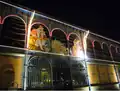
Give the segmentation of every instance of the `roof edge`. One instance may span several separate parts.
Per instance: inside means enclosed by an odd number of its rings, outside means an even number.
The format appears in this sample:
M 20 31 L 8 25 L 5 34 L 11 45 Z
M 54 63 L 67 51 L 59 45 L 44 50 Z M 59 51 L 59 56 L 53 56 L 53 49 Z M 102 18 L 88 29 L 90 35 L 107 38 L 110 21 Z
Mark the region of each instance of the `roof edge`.
M 89 31 L 87 29 L 83 29 L 84 28 L 76 27 L 76 25 L 72 25 L 73 24 L 65 23 L 65 22 L 49 17 L 49 15 L 48 16 L 42 13 L 42 14 L 40 14 L 41 12 L 38 11 L 36 10 L 34 10 L 37 11 L 36 15 L 58 22 L 58 23 L 61 23 L 65 25 L 77 29 L 77 30 L 81 30 L 81 31 Z M 31 12 L 32 14 L 33 10 L 29 8 L 23 6 L 25 6 L 19 5 L 17 6 L 17 5 L 13 5 L 9 3 L 4 1 L 2 1 L 0 0 L 0 2 L 16 8 L 19 8 L 26 11 Z M 110 38 L 104 37 L 104 36 L 97 34 L 90 31 L 90 34 L 106 39 L 107 40 L 111 41 L 111 42 L 115 42 L 115 43 L 120 44 L 120 42 L 117 41 Z M 27 8 L 26 10 L 25 8 Z M 23 7 L 24 7 L 24 8 Z M 29 10 L 28 10 L 29 9 Z

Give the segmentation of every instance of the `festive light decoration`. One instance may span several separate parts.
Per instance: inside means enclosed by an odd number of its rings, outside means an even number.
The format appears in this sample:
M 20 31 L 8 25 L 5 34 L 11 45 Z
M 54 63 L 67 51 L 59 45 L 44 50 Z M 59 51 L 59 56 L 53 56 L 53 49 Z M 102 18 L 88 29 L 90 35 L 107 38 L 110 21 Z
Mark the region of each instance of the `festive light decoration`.
M 83 39 L 83 43 L 84 53 L 84 58 L 87 59 L 88 59 L 87 54 L 87 38 L 89 34 L 89 31 L 87 31 L 84 35 Z
M 31 28 L 32 23 L 35 13 L 35 11 L 34 11 L 31 16 L 30 21 L 28 26 L 28 30 L 27 33 L 28 31 L 27 38 L 27 49 L 29 46 L 29 40 Z
M 88 30 L 84 35 L 83 40 L 83 44 L 84 51 L 83 51 L 81 46 L 83 46 L 80 44 L 80 40 L 76 40 L 74 43 L 76 48 L 76 54 L 74 54 L 82 60 L 86 59 L 84 60 L 88 59 L 86 51 L 87 51 L 87 39 L 89 32 Z
M 27 44 L 26 46 L 28 49 L 29 45 L 29 38 L 30 36 L 31 26 L 35 13 L 35 11 L 34 11 L 31 16 L 30 19 L 28 27 L 27 36 Z M 26 79 L 27 75 L 27 70 L 28 72 L 27 68 L 28 69 L 26 65 L 25 67 L 25 73 L 24 86 L 24 90 L 26 90 L 27 84 L 27 77 Z M 29 61 L 25 60 L 25 64 L 29 63 L 27 62 Z

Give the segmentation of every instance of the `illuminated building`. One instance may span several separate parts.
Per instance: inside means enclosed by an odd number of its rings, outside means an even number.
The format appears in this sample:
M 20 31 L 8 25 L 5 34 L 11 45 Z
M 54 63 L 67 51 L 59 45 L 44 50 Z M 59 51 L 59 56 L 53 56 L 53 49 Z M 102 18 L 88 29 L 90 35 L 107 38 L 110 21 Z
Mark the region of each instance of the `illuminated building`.
M 120 68 L 119 64 L 120 56 L 120 43 L 118 42 L 88 31 L 79 27 L 76 27 L 49 17 L 45 15 L 38 12 L 26 9 L 1 1 L 0 2 L 0 57 L 1 61 L 0 66 L 0 85 L 1 89 L 9 88 L 24 89 L 24 90 L 29 89 L 69 89 L 67 90 L 75 89 L 92 90 L 90 91 L 101 89 L 119 89 L 119 72 Z

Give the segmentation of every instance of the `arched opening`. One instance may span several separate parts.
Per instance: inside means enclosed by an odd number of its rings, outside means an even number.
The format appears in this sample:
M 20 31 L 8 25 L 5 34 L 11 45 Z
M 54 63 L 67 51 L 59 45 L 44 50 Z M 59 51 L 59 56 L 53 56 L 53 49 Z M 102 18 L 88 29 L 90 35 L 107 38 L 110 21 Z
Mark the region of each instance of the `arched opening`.
M 28 74 L 28 87 L 26 88 L 31 89 L 50 89 L 52 85 L 51 76 L 52 72 L 51 74 L 51 65 L 48 59 L 44 57 L 40 57 L 36 56 L 37 57 L 32 57 L 29 59 Z
M 94 54 L 92 42 L 91 40 L 87 39 L 87 54 L 89 58 L 94 58 L 95 57 Z
M 100 54 L 102 54 L 101 44 L 99 42 L 95 41 L 94 40 L 94 45 L 95 55 L 97 59 L 102 59 L 103 57 L 104 56 Z
M 0 36 L 0 44 L 3 45 L 17 47 L 24 48 L 25 44 L 25 31 L 26 33 L 25 28 L 26 26 L 22 19 L 14 16 L 10 16 L 10 17 L 5 18 L 3 24 L 3 25 Z
M 0 69 L 1 74 L 0 77 L 0 89 L 8 89 L 12 87 L 14 87 L 14 83 L 15 75 L 13 66 L 9 64 L 7 64 L 3 65 Z
M 82 58 L 84 58 L 84 54 L 83 50 L 82 41 L 78 35 L 76 34 L 72 34 L 72 32 L 69 36 L 69 45 L 70 55 Z
M 53 28 L 52 33 L 52 37 L 51 35 L 52 43 L 52 52 L 66 55 L 68 54 L 67 47 L 67 38 L 65 33 L 60 29 L 56 29 L 54 30 Z
M 30 38 L 29 43 L 29 49 L 32 50 L 36 50 L 43 51 L 47 52 L 50 51 L 50 41 L 49 37 L 50 39 L 49 35 L 49 31 L 47 27 L 40 23 L 36 24 L 38 23 L 34 24 L 31 26 Z
M 103 49 L 103 56 L 105 60 L 112 60 L 111 57 L 109 49 L 107 44 L 103 43 L 102 45 Z
M 53 81 L 54 89 L 57 90 L 61 90 L 59 89 L 64 90 L 62 89 L 66 90 L 65 89 L 67 90 L 71 90 L 72 88 L 71 76 L 70 71 L 70 65 L 69 64 L 70 60 L 65 59 L 61 57 L 52 57 L 52 61 L 53 65 L 52 63 L 53 67 Z
M 112 56 L 114 61 L 119 61 L 118 56 L 117 58 L 116 47 L 112 45 L 111 44 L 110 48 Z

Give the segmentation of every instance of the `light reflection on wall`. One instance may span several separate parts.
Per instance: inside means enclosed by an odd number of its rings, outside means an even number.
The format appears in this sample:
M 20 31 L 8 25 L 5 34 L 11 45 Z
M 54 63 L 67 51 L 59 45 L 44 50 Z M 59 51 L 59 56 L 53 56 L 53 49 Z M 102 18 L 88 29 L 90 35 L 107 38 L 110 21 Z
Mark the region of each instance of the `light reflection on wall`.
M 6 70 L 6 69 L 10 69 L 7 65 L 9 65 L 13 66 L 14 78 L 14 80 L 8 84 L 10 85 L 11 83 L 11 86 L 13 82 L 14 83 L 13 86 L 14 88 L 21 88 L 22 82 L 22 77 L 21 79 L 22 75 L 22 68 L 23 68 L 22 66 L 23 62 L 23 58 L 22 57 L 8 56 L 2 56 L 1 54 L 0 59 L 2 60 L 0 64 L 0 69 L 1 71 Z M 8 83 L 7 79 L 9 80 L 9 78 L 6 78 L 2 79 L 0 77 L 1 80 L 0 85 L 3 79 L 5 84 L 3 84 L 7 86 L 8 85 L 7 81 Z M 6 65 L 4 68 L 5 69 L 1 69 L 1 67 L 5 66 L 3 65 Z M 2 72 L 1 72 L 1 76 L 2 76 Z M 7 75 L 4 76 L 7 77 Z M 10 73 L 9 76 L 10 78 Z M 16 86 L 17 83 L 17 87 Z
M 118 82 L 117 79 L 116 74 L 114 68 L 114 66 L 112 65 L 106 65 L 92 64 L 88 64 L 88 74 L 90 78 L 90 83 L 93 84 L 102 84 L 111 83 Z

